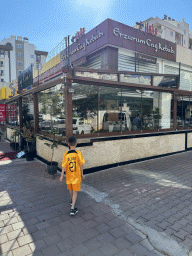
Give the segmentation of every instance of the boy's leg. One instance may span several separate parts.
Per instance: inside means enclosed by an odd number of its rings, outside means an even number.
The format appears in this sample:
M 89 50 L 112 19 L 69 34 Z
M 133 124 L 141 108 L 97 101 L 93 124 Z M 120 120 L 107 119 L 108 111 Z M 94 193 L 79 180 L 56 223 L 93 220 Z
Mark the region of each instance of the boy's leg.
M 77 191 L 73 191 L 72 202 L 71 210 L 72 208 L 73 210 L 76 202 L 77 196 Z
M 73 190 L 69 190 L 69 192 L 72 200 L 73 196 Z

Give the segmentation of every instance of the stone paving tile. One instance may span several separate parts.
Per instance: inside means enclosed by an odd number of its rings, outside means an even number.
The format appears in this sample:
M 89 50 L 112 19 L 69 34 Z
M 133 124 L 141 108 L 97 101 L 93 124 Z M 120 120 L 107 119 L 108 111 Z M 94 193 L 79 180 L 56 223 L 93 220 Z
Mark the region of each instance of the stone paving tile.
M 66 250 L 68 251 L 63 252 L 57 256 L 74 256 L 74 255 L 70 250 Z
M 90 239 L 94 238 L 100 235 L 99 231 L 98 231 L 94 228 L 90 228 L 83 231 L 83 233 Z
M 105 233 L 104 233 L 98 236 L 97 237 L 101 243 L 106 244 L 111 242 L 114 241 L 115 238 L 109 233 L 107 232 Z
M 138 256 L 142 256 L 146 255 L 148 256 L 150 251 L 148 250 L 142 245 L 139 243 L 137 243 L 129 247 L 129 250 L 136 254 Z
M 135 256 L 135 254 L 129 250 L 127 249 L 124 250 L 119 253 L 115 255 L 117 256 Z
M 70 239 L 72 238 L 65 238 L 67 239 L 62 239 L 61 241 L 56 243 L 56 244 L 61 251 L 64 252 L 74 247 L 74 242 Z
M 8 240 L 7 234 L 3 234 L 5 235 L 0 235 L 0 244 L 2 244 L 9 241 Z
M 96 249 L 98 250 L 95 250 L 91 252 L 86 253 L 85 256 L 103 256 L 104 255 L 102 251 L 100 249 Z
M 48 233 L 45 229 L 42 230 L 40 230 L 32 233 L 32 237 L 36 240 L 40 240 L 45 237 L 50 235 Z
M 1 256 L 13 256 L 13 254 L 11 250 L 10 252 L 2 253 Z
M 185 230 L 180 229 L 182 230 L 179 230 L 179 232 L 174 232 L 173 235 L 183 240 L 184 240 L 185 237 L 189 235 L 189 233 L 184 231 Z
M 116 246 L 111 243 L 104 245 L 100 248 L 98 248 L 102 251 L 103 255 L 107 256 L 111 256 L 116 255 L 119 251 L 119 250 Z
M 75 246 L 76 245 L 86 242 L 88 240 L 87 235 L 86 237 L 83 233 L 79 232 L 81 233 L 76 232 L 74 233 L 73 234 L 70 238 L 73 242 Z
M 25 245 L 23 246 L 13 250 L 12 252 L 14 256 L 18 256 L 31 254 L 31 250 L 29 246 L 30 245 Z
M 78 245 L 74 247 L 71 249 L 70 250 L 74 255 L 83 256 L 87 253 L 91 251 L 83 244 L 79 244 L 81 245 Z
M 87 228 L 95 227 L 97 224 L 98 223 L 93 220 L 89 220 L 85 222 L 82 224 L 86 227 L 85 228 L 89 229 Z
M 44 237 L 44 240 L 48 246 L 49 246 L 58 242 L 61 241 L 61 237 L 57 234 L 55 234 L 50 236 Z
M 11 250 L 15 249 L 19 247 L 19 243 L 18 245 L 17 241 L 11 240 L 13 241 L 6 242 L 2 244 L 1 245 L 1 252 L 4 253 L 5 253 Z
M 120 238 L 115 239 L 115 241 L 113 242 L 116 247 L 120 250 L 123 250 L 128 248 L 132 245 L 128 240 L 123 237 L 118 237 Z
M 124 236 L 127 240 L 133 244 L 139 242 L 143 240 L 140 236 L 136 234 L 132 231 L 133 232 L 131 232 Z
M 101 224 L 100 224 L 95 227 L 96 229 L 97 230 L 101 233 L 105 232 L 111 229 L 112 228 L 108 225 L 104 223 L 103 223 Z
M 37 252 L 48 247 L 44 240 L 43 239 L 41 240 L 36 241 L 33 243 L 29 243 L 30 248 L 33 253 Z
M 22 236 L 18 238 L 17 239 L 19 246 L 22 246 L 29 243 L 33 242 L 33 239 L 31 235 L 26 235 Z
M 94 239 L 90 239 L 85 242 L 84 243 L 84 244 L 89 250 L 94 251 L 94 250 L 99 248 L 104 245 L 98 240 L 100 239 L 97 238 L 92 238 Z
M 118 227 L 117 227 L 113 229 L 111 229 L 108 231 L 111 235 L 112 234 L 113 237 L 118 238 L 125 235 L 126 233 L 124 230 Z
M 0 228 L 0 233 L 1 235 L 6 234 L 13 231 L 12 225 L 11 225 L 4 227 Z
M 46 228 L 45 229 L 49 235 L 52 235 L 63 232 L 63 229 L 57 224 L 53 225 L 52 225 Z
M 55 245 L 52 245 L 42 250 L 42 254 L 45 256 L 50 256 L 57 255 L 61 254 L 62 251 Z

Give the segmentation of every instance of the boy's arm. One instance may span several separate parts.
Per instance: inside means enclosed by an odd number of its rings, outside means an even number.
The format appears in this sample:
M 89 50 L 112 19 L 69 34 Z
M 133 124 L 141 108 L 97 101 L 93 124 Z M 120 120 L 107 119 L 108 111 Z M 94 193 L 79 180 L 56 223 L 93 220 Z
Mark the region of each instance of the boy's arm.
M 62 171 L 60 179 L 61 182 L 63 179 L 64 172 L 66 172 L 66 168 L 64 167 L 62 167 Z
M 84 166 L 82 165 L 80 165 L 80 167 L 82 179 L 85 179 L 85 176 L 83 174 L 83 170 Z

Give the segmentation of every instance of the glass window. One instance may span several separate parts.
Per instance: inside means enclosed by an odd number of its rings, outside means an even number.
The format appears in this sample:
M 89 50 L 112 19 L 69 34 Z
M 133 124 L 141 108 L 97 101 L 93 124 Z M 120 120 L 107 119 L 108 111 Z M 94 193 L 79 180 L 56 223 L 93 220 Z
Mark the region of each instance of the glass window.
M 2 61 L 0 61 L 0 67 L 3 67 L 4 66 L 4 62 Z
M 186 35 L 186 30 L 184 30 L 184 34 Z
M 173 31 L 170 31 L 170 36 L 173 37 Z
M 192 116 L 191 114 L 192 110 L 190 102 L 190 100 L 189 96 L 177 96 L 177 129 L 180 128 L 184 127 L 188 127 L 192 126 Z
M 122 117 L 123 116 L 125 120 L 125 113 L 121 116 L 121 104 L 122 106 L 121 98 L 122 92 L 121 88 L 114 88 L 110 87 L 100 86 L 99 89 L 98 101 L 99 105 L 98 122 L 98 126 L 100 134 L 102 132 L 106 133 L 111 132 L 120 132 L 121 130 L 121 125 L 123 128 L 123 130 L 127 129 L 126 122 L 122 121 Z
M 16 44 L 16 48 L 22 48 L 23 47 L 22 44 Z
M 86 134 L 97 133 L 99 128 L 98 127 L 98 94 L 99 88 L 96 86 L 91 85 L 81 84 L 74 83 L 73 86 L 74 91 L 72 96 L 73 102 L 73 134 Z
M 10 125 L 14 126 L 18 126 L 19 124 L 19 110 L 18 101 L 16 101 L 10 104 L 6 104 L 6 123 L 8 123 Z
M 38 94 L 38 99 L 39 119 L 39 128 L 41 131 L 48 132 L 52 130 L 56 131 L 57 136 L 65 136 L 65 103 L 64 92 L 64 88 L 65 87 L 60 84 L 58 85 L 53 87 L 49 89 L 42 91 Z
M 162 76 L 154 76 L 153 79 L 153 86 L 163 87 L 172 88 L 176 88 L 177 84 L 177 79 L 176 77 Z
M 141 91 L 136 89 L 124 89 L 123 87 L 122 92 L 122 100 L 121 104 L 122 108 L 122 113 L 124 113 L 124 117 L 125 121 L 123 119 L 122 122 L 122 129 L 123 131 L 140 130 L 141 128 L 141 118 L 140 120 L 141 114 Z
M 21 62 L 17 61 L 17 65 L 19 66 L 23 66 L 23 62 Z
M 34 58 L 34 55 L 31 55 L 31 58 Z
M 23 71 L 17 71 L 17 73 L 19 76 L 22 72 Z
M 23 122 L 25 125 L 28 121 L 33 127 L 34 123 L 34 108 L 33 97 L 32 95 L 29 95 L 22 97 L 22 110 L 23 118 Z
M 140 75 L 128 74 L 120 74 L 120 81 L 122 82 L 131 83 L 138 84 L 151 85 L 151 76 Z
M 1 79 L 1 82 L 4 82 L 4 79 Z
M 23 54 L 21 53 L 17 53 L 17 57 L 23 57 Z

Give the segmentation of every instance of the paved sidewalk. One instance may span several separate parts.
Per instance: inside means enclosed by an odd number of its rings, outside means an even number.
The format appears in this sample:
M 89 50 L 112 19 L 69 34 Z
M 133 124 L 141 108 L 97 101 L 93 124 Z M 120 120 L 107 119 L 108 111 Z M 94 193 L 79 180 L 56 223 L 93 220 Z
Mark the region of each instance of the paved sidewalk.
M 76 216 L 70 216 L 70 201 L 65 182 L 59 182 L 60 173 L 58 173 L 55 180 L 51 178 L 44 178 L 45 165 L 37 160 L 28 163 L 25 159 L 19 159 L 8 162 L 0 166 L 0 251 L 0 255 L 7 256 L 23 256 L 27 255 L 62 256 L 98 255 L 143 256 L 174 255 L 179 256 L 191 255 L 188 253 L 192 247 L 192 219 L 191 208 L 192 197 L 191 188 L 192 174 L 191 169 L 192 159 L 192 152 L 187 152 L 166 157 L 128 165 L 114 168 L 87 175 L 82 185 L 82 191 L 78 194 L 77 207 L 79 211 Z

